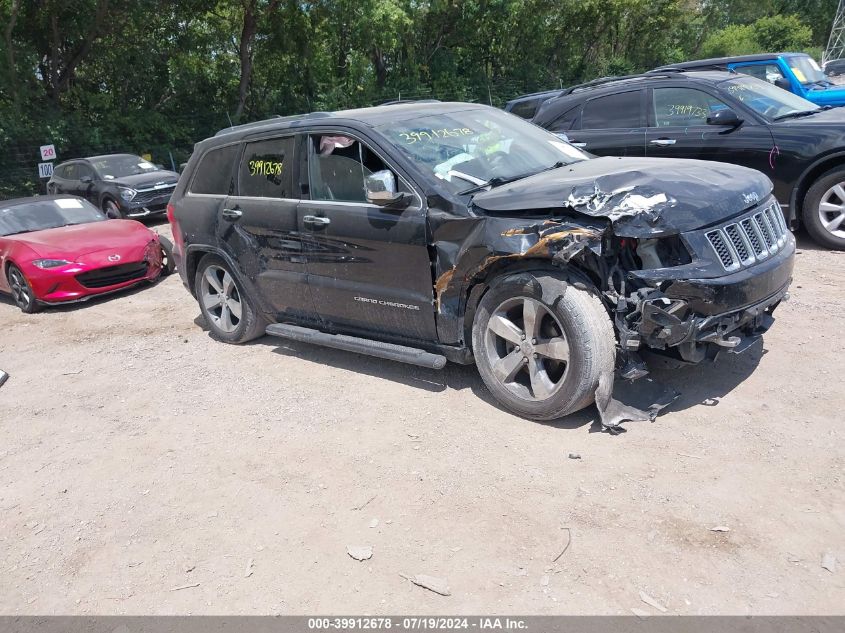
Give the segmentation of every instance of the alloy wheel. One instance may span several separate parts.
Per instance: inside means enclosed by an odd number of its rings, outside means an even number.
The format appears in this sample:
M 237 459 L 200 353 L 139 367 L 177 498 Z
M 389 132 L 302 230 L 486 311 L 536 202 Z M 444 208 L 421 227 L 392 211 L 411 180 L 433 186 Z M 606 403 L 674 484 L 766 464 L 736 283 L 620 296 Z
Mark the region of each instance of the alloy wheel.
M 493 374 L 502 386 L 521 398 L 533 401 L 546 400 L 559 390 L 567 378 L 570 355 L 570 348 L 559 319 L 541 302 L 529 297 L 514 297 L 502 302 L 490 316 L 485 337 L 485 353 Z
M 23 277 L 22 273 L 14 267 L 9 270 L 9 283 L 13 298 L 16 304 L 21 307 L 29 305 L 32 299 L 27 283 Z
M 826 231 L 839 238 L 845 238 L 845 183 L 838 183 L 826 191 L 823 195 L 819 204 L 818 215 L 822 225 Z
M 222 267 L 215 265 L 210 265 L 205 271 L 202 278 L 200 294 L 203 307 L 215 326 L 224 333 L 232 333 L 238 328 L 243 314 L 241 298 L 232 275 Z

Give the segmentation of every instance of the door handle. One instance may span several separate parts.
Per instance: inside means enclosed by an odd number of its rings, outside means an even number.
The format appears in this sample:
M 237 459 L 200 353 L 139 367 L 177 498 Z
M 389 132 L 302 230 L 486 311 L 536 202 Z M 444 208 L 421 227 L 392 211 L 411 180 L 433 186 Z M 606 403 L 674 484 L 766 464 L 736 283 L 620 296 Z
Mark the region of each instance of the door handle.
M 659 138 L 661 139 L 655 139 L 650 141 L 650 144 L 659 146 L 661 147 L 674 145 L 676 143 L 676 139 Z
M 230 221 L 236 221 L 242 217 L 242 211 L 238 209 L 234 209 L 224 208 L 222 212 L 223 218 Z
M 316 227 L 321 227 L 329 225 L 331 221 L 330 218 L 319 216 L 307 215 L 303 217 L 303 224 L 310 225 Z
M 587 146 L 587 142 L 582 142 L 570 141 L 570 145 L 571 145 L 577 148 L 584 148 Z

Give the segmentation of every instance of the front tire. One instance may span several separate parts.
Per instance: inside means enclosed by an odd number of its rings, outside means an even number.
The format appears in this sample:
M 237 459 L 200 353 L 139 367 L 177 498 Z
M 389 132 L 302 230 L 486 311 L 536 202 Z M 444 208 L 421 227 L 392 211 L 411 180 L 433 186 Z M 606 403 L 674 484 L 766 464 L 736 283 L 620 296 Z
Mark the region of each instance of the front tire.
M 195 279 L 196 296 L 202 313 L 212 337 L 219 341 L 234 344 L 244 343 L 259 337 L 265 333 L 266 322 L 258 314 L 225 261 L 216 255 L 208 254 L 199 263 Z
M 592 404 L 601 374 L 614 372 L 616 340 L 608 314 L 598 298 L 587 291 L 572 286 L 556 275 L 540 272 L 515 274 L 498 279 L 483 297 L 476 312 L 472 333 L 473 351 L 482 380 L 498 402 L 518 415 L 537 420 L 550 420 L 570 414 Z
M 13 264 L 10 264 L 7 271 L 7 280 L 10 287 L 13 300 L 18 307 L 25 313 L 31 314 L 39 311 L 41 307 L 37 300 L 30 284 L 19 268 Z
M 840 167 L 831 170 L 822 175 L 809 189 L 804 199 L 802 214 L 802 221 L 809 234 L 818 244 L 834 250 L 845 250 L 845 169 Z
M 124 217 L 123 214 L 115 201 L 107 198 L 103 203 L 103 210 L 107 217 L 111 219 L 121 219 Z
M 173 273 L 176 268 L 173 252 L 173 245 L 165 236 L 159 236 L 159 241 L 162 253 L 162 264 L 161 277 L 167 276 Z

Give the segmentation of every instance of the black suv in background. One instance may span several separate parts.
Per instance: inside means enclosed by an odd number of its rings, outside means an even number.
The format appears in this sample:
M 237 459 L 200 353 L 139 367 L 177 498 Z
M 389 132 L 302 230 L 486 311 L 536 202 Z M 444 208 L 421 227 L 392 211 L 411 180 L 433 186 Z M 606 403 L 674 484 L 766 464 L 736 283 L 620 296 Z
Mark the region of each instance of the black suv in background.
M 744 75 L 719 71 L 691 72 L 667 71 L 604 79 L 569 88 L 541 105 L 532 122 L 551 131 L 565 133 L 572 144 L 597 155 L 691 158 L 733 163 L 760 170 L 774 182 L 774 193 L 792 226 L 797 219 L 817 242 L 829 248 L 845 250 L 845 108 L 825 109 L 759 79 Z
M 100 208 L 111 218 L 136 218 L 165 213 L 167 203 L 176 185 L 179 175 L 175 172 L 164 170 L 139 156 L 128 154 L 113 154 L 66 161 L 57 166 L 47 185 L 48 194 L 70 194 L 85 198 Z
M 475 363 L 487 387 L 504 406 L 528 418 L 551 419 L 582 408 L 596 398 L 600 411 L 607 411 L 616 357 L 628 377 L 646 373 L 637 351 L 647 348 L 691 363 L 714 357 L 719 350 L 742 351 L 768 328 L 791 279 L 794 245 L 766 176 L 742 167 L 704 162 L 589 157 L 548 132 L 500 110 L 472 103 L 404 103 L 373 108 L 278 118 L 228 129 L 197 144 L 169 205 L 178 271 L 199 305 L 213 337 L 233 344 L 270 334 L 436 368 L 447 362 Z

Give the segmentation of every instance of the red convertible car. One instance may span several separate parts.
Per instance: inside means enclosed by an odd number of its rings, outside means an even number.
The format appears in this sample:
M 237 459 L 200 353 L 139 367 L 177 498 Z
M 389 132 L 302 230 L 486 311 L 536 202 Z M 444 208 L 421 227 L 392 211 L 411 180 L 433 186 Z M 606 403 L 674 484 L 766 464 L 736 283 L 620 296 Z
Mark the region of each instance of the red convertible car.
M 44 305 L 81 301 L 100 295 L 117 291 L 145 281 L 152 281 L 173 270 L 172 246 L 168 241 L 137 221 L 107 218 L 101 211 L 85 200 L 68 196 L 46 196 L 0 201 L 0 291 L 8 293 L 21 310 L 28 313 L 35 312 Z

